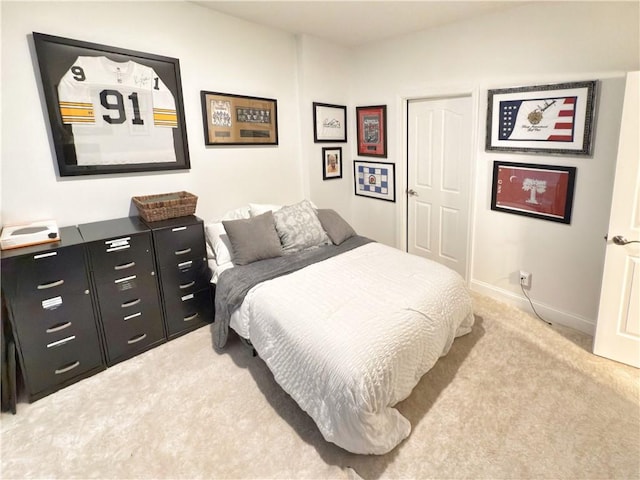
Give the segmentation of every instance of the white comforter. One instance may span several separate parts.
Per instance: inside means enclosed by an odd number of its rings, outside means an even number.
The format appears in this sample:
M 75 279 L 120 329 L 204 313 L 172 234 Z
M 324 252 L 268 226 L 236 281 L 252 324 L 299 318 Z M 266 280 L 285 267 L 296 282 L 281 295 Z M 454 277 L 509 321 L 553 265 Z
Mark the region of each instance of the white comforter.
M 455 337 L 468 333 L 473 323 L 471 298 L 460 276 L 444 266 L 378 243 L 371 243 L 284 276 L 259 284 L 251 289 L 232 319 L 231 326 L 249 339 L 280 385 L 315 421 L 325 439 L 351 452 L 365 454 L 385 454 L 410 434 L 411 424 L 393 406 L 408 396 L 419 380 L 451 346 Z

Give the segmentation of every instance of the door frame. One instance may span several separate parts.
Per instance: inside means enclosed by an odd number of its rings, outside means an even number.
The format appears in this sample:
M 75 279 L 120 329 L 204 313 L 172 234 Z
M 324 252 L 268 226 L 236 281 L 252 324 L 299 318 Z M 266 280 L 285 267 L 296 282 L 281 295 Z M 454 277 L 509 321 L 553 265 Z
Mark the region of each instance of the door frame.
M 405 92 L 398 96 L 397 102 L 399 115 L 398 124 L 402 125 L 401 134 L 402 162 L 396 164 L 396 176 L 398 184 L 397 188 L 401 194 L 397 195 L 398 202 L 397 209 L 397 245 L 401 245 L 404 252 L 408 251 L 408 204 L 406 192 L 408 187 L 408 109 L 409 101 L 416 100 L 436 100 L 449 98 L 470 97 L 471 101 L 471 153 L 470 164 L 471 164 L 468 220 L 467 247 L 467 262 L 464 279 L 466 284 L 470 285 L 473 272 L 473 241 L 475 233 L 476 202 L 475 197 L 477 181 L 476 177 L 479 142 L 480 110 L 480 88 L 475 85 L 461 85 L 457 86 L 427 87 Z

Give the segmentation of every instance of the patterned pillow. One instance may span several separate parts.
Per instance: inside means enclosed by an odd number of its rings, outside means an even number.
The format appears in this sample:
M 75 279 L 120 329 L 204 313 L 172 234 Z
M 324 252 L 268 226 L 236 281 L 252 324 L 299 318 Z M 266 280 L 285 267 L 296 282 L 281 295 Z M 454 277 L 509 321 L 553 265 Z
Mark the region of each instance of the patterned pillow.
M 293 205 L 283 207 L 279 210 L 273 213 L 276 227 L 283 249 L 285 253 L 290 253 L 302 250 L 311 247 L 329 243 L 329 240 L 311 204 L 307 199 Z

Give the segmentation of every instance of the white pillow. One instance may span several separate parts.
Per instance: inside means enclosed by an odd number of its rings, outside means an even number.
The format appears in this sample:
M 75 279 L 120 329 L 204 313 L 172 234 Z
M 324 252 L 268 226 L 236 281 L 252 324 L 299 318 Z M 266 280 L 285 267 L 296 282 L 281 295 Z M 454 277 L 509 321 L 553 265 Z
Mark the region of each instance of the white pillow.
M 267 212 L 270 211 L 274 212 L 282 208 L 282 205 L 272 204 L 259 204 L 249 203 L 249 208 L 250 216 L 253 217 L 258 216 Z
M 248 205 L 226 212 L 220 221 L 225 220 L 245 219 L 250 218 L 250 207 L 251 206 Z
M 208 257 L 214 259 L 219 266 L 232 262 L 231 245 L 223 225 L 220 221 L 213 223 L 205 224 L 205 229 L 207 241 L 207 247 Z

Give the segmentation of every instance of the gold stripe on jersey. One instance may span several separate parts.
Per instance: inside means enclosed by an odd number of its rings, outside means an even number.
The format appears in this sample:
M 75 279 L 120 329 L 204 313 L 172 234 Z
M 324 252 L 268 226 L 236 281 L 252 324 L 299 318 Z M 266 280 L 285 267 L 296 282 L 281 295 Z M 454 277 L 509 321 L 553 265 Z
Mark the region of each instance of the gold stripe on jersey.
M 94 109 L 92 103 L 72 102 L 68 102 L 60 101 L 59 104 L 60 112 L 62 117 L 63 123 L 67 124 L 80 123 L 95 123 Z
M 157 126 L 178 127 L 177 119 L 177 115 L 175 110 L 168 109 L 154 108 L 153 110 L 154 124 Z

